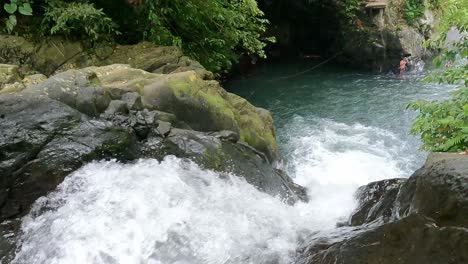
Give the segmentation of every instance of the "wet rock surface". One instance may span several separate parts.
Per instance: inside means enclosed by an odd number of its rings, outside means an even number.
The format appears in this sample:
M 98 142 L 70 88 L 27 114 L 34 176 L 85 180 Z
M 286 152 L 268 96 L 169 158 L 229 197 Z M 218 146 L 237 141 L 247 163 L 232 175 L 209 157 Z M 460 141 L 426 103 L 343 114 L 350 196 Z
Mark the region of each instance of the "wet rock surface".
M 23 215 L 37 198 L 52 190 L 70 173 L 89 161 L 104 159 L 115 159 L 126 162 L 141 158 L 152 158 L 161 159 L 165 156 L 170 155 L 192 159 L 206 168 L 238 174 L 260 189 L 273 195 L 279 195 L 291 203 L 305 197 L 304 189 L 292 183 L 288 176 L 273 168 L 270 158 L 272 153 L 266 153 L 254 143 L 262 141 L 261 134 L 250 134 L 248 140 L 254 146 L 238 141 L 245 138 L 238 122 L 244 117 L 229 101 L 231 97 L 240 100 L 236 96 L 228 94 L 217 85 L 215 90 L 210 90 L 212 83 L 208 83 L 205 92 L 208 99 L 190 102 L 194 109 L 184 110 L 193 112 L 197 109 L 196 102 L 204 109 L 206 103 L 216 102 L 210 110 L 213 116 L 232 116 L 227 123 L 211 127 L 198 127 L 201 131 L 191 130 L 196 118 L 187 119 L 177 111 L 173 114 L 160 110 L 178 110 L 173 108 L 158 108 L 157 104 L 148 103 L 148 97 L 140 95 L 138 88 L 144 89 L 167 77 L 159 74 L 153 74 L 125 66 L 118 65 L 108 67 L 69 71 L 52 77 L 38 85 L 31 86 L 19 92 L 8 93 L 0 95 L 0 173 L 2 177 L 0 189 L 1 218 L 8 219 Z M 245 114 L 259 122 L 269 113 L 258 110 L 259 114 L 255 118 L 255 108 L 249 104 L 245 108 Z M 191 78 L 198 78 L 195 74 L 176 80 L 190 90 Z M 123 79 L 131 73 L 136 73 L 133 79 Z M 199 121 L 204 122 L 206 116 L 198 115 Z M 151 100 L 156 100 L 158 96 L 150 93 Z M 187 93 L 182 100 L 192 100 Z M 226 108 L 216 108 L 222 104 Z
M 394 179 L 371 183 L 359 189 L 357 196 L 360 204 L 349 220 L 349 226 L 338 228 L 337 235 L 311 237 L 307 245 L 299 251 L 298 263 L 440 263 L 468 263 L 468 224 L 467 220 L 468 210 L 468 155 L 434 153 L 429 156 L 424 166 L 413 174 L 409 179 Z
M 192 160 L 204 168 L 238 175 L 263 192 L 280 197 L 288 204 L 307 199 L 305 189 L 297 185 L 283 172 L 274 168 L 272 159 L 276 145 L 268 148 L 262 135 L 269 135 L 268 142 L 276 144 L 270 115 L 267 111 L 256 108 L 240 97 L 227 93 L 217 83 L 204 81 L 193 72 L 177 73 L 173 76 L 150 73 L 123 65 L 113 65 L 104 67 L 93 67 L 81 70 L 70 70 L 23 89 L 0 94 L 0 217 L 3 222 L 1 228 L 0 254 L 6 262 L 12 256 L 18 227 L 18 219 L 27 213 L 36 199 L 54 190 L 69 173 L 94 160 L 113 159 L 123 162 L 132 162 L 140 158 L 152 158 L 160 160 L 169 155 Z M 170 100 L 175 104 L 170 107 L 159 107 L 160 98 Z M 214 124 L 203 123 L 216 118 L 222 120 Z M 177 85 L 171 86 L 170 78 L 175 78 Z M 200 90 L 200 95 L 191 94 L 195 88 Z M 176 90 L 178 85 L 183 85 L 183 89 Z M 189 119 L 185 113 L 193 113 Z M 185 107 L 182 111 L 176 107 Z
M 401 186 L 407 179 L 390 179 L 371 183 L 365 186 L 360 187 L 357 192 L 356 195 L 359 202 L 359 206 L 351 216 L 348 223 L 353 226 L 357 226 L 370 223 L 385 223 L 389 221 L 394 217 L 393 206 Z

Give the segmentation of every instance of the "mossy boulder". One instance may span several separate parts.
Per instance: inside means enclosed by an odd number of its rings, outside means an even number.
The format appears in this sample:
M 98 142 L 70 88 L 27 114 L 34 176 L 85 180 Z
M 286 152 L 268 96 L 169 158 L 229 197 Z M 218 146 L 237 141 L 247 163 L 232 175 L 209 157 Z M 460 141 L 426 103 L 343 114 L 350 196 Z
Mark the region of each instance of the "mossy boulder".
M 192 129 L 205 132 L 227 130 L 233 131 L 239 134 L 241 140 L 267 155 L 270 160 L 275 160 L 277 148 L 272 117 L 268 111 L 254 106 L 244 99 L 236 95 L 227 92 L 215 81 L 203 79 L 200 75 L 193 71 L 168 74 L 162 74 L 152 73 L 133 68 L 128 65 L 117 64 L 100 67 L 91 67 L 78 70 L 70 70 L 56 75 L 41 84 L 26 90 L 26 92 L 35 94 L 37 96 L 47 96 L 65 103 L 91 116 L 97 116 L 105 111 L 109 103 L 123 92 L 136 92 L 141 95 L 141 100 L 144 107 L 153 110 L 157 110 L 174 114 L 179 121 L 183 121 Z
M 73 67 L 66 64 L 61 69 L 72 68 L 80 68 L 92 66 L 104 66 L 114 64 L 127 64 L 134 68 L 143 70 L 149 72 L 167 74 L 167 73 L 180 72 L 192 70 L 204 78 L 213 78 L 213 75 L 209 72 L 200 64 L 184 55 L 180 49 L 176 47 L 157 46 L 148 42 L 143 42 L 133 45 L 119 45 L 112 47 L 105 47 L 97 48 L 91 53 L 84 54 L 74 60 L 70 61 L 70 64 L 77 63 Z M 83 56 L 88 58 L 83 60 Z
M 62 38 L 56 38 L 46 39 L 39 42 L 33 42 L 21 37 L 5 35 L 0 35 L 0 48 L 1 52 L 0 59 L 0 63 L 5 63 L 14 64 L 20 66 L 22 73 L 26 75 L 39 72 L 49 76 L 68 61 L 80 54 L 85 50 L 82 44 L 78 42 L 69 41 Z
M 80 54 L 84 52 L 85 48 L 83 46 L 80 42 L 74 42 L 70 41 L 60 38 L 54 38 L 43 41 L 42 43 L 36 44 L 35 48 L 34 57 L 33 68 L 37 70 L 46 75 L 50 75 L 57 71 L 61 67 L 68 62 Z
M 18 70 L 18 66 L 14 65 L 6 64 L 0 64 L 0 91 L 3 89 L 6 84 L 10 84 L 19 81 L 21 78 Z
M 89 161 L 114 158 L 124 162 L 144 157 L 162 159 L 169 154 L 190 159 L 207 169 L 236 174 L 264 192 L 281 197 L 291 203 L 306 197 L 304 189 L 294 184 L 290 178 L 272 166 L 276 148 L 271 117 L 267 111 L 255 108 L 246 101 L 223 90 L 216 82 L 203 80 L 193 72 L 169 74 L 155 74 L 132 68 L 127 65 L 111 65 L 63 72 L 19 91 L 0 94 L 0 174 L 2 178 L 0 186 L 0 220 L 23 215 L 34 200 L 52 190 L 71 172 Z
M 113 64 L 127 64 L 135 68 L 155 73 L 168 73 L 190 71 L 195 71 L 202 79 L 213 79 L 214 75 L 208 71 L 199 63 L 183 55 L 182 51 L 176 47 L 157 46 L 148 42 L 143 42 L 133 45 L 97 44 L 91 48 L 78 41 L 73 41 L 58 37 L 50 38 L 37 42 L 20 37 L 5 35 L 0 35 L 0 63 L 19 65 L 23 74 L 25 75 L 39 72 L 48 76 L 72 69 L 78 69 L 93 66 L 103 66 Z

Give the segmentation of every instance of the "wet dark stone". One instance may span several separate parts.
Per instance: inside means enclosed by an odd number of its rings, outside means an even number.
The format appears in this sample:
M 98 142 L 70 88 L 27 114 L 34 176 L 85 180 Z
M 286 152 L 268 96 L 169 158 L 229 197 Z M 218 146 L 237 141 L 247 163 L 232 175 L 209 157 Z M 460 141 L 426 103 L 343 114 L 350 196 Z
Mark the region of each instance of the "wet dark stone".
M 428 158 L 424 166 L 418 170 L 408 179 L 392 179 L 371 183 L 360 188 L 357 195 L 360 204 L 350 218 L 349 224 L 354 227 L 346 226 L 339 228 L 335 231 L 339 236 L 312 237 L 298 252 L 297 264 L 327 264 L 344 263 L 348 264 L 375 263 L 386 264 L 405 263 L 429 263 L 433 264 L 460 263 L 468 263 L 468 155 L 433 153 Z
M 356 196 L 359 202 L 359 206 L 351 216 L 349 222 L 350 225 L 356 226 L 372 222 L 381 223 L 385 223 L 391 220 L 393 216 L 395 200 L 402 184 L 407 181 L 405 179 L 391 179 L 371 183 L 358 189 Z

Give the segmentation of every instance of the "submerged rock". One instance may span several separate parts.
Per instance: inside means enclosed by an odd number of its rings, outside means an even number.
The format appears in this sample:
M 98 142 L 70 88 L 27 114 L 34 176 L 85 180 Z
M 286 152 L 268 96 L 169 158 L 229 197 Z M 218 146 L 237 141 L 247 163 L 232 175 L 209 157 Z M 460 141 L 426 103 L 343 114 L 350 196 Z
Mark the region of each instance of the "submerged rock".
M 321 237 L 312 237 L 307 246 L 300 250 L 297 263 L 380 263 L 384 264 L 405 263 L 468 263 L 468 257 L 468 189 L 468 155 L 434 153 L 429 156 L 424 166 L 413 174 L 408 180 L 402 179 L 386 180 L 369 184 L 358 191 L 359 206 L 348 222 L 355 227 L 343 227 L 338 229 L 339 236 Z

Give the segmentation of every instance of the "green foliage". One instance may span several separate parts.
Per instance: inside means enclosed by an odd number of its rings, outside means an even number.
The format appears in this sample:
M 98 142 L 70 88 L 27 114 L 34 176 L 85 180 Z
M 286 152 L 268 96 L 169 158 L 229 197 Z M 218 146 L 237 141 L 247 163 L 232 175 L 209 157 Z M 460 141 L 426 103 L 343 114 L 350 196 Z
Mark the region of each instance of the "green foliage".
M 464 87 L 454 93 L 451 99 L 439 102 L 430 102 L 422 100 L 410 104 L 410 107 L 420 112 L 418 117 L 415 121 L 412 128 L 412 132 L 416 134 L 421 134 L 421 138 L 424 144 L 422 149 L 433 151 L 448 151 L 452 152 L 459 151 L 463 151 L 468 149 L 468 88 Z
M 344 8 L 342 9 L 340 9 L 340 11 L 344 17 L 350 20 L 350 22 L 357 17 L 358 13 L 362 11 L 359 0 L 344 0 L 343 2 Z
M 94 41 L 105 38 L 110 35 L 117 34 L 116 26 L 110 18 L 100 9 L 95 8 L 93 4 L 82 2 L 68 2 L 57 0 L 48 0 L 45 9 L 44 16 L 42 22 L 43 32 L 47 34 L 54 35 L 58 34 L 86 38 L 92 41 Z
M 181 47 L 184 51 L 195 58 L 210 70 L 217 72 L 229 69 L 233 62 L 237 61 L 240 53 L 255 54 L 265 58 L 264 48 L 267 42 L 273 39 L 263 37 L 268 21 L 264 17 L 263 12 L 258 8 L 256 0 L 179 0 L 175 1 L 161 0 L 148 0 L 146 4 L 149 27 L 147 31 L 147 38 L 155 43 L 163 45 L 173 45 Z
M 436 9 L 440 8 L 441 4 L 441 0 L 427 0 L 426 3 L 427 7 L 430 9 Z
M 242 54 L 255 55 L 265 58 L 264 47 L 275 39 L 264 36 L 268 22 L 264 17 L 263 12 L 258 8 L 256 0 L 148 0 L 144 1 L 132 0 L 124 0 L 114 3 L 104 0 L 36 0 L 33 4 L 32 0 L 11 0 L 3 6 L 7 14 L 0 14 L 1 17 L 5 17 L 7 32 L 19 34 L 13 31 L 17 23 L 23 22 L 31 32 L 20 32 L 20 34 L 33 34 L 37 33 L 41 36 L 59 35 L 81 39 L 93 42 L 103 40 L 116 40 L 115 35 L 120 34 L 117 29 L 124 29 L 122 40 L 129 39 L 133 42 L 147 40 L 159 45 L 171 45 L 180 47 L 187 54 L 198 60 L 208 69 L 215 72 L 221 72 L 227 70 L 239 59 Z M 35 9 L 34 21 L 26 20 L 17 21 L 16 13 L 30 16 Z M 116 11 L 116 6 L 124 6 L 123 11 Z M 42 27 L 35 27 L 37 22 Z M 131 19 L 135 23 L 127 22 Z
M 423 149 L 434 151 L 463 151 L 468 149 L 468 64 L 467 60 L 468 54 L 468 39 L 467 35 L 468 23 L 468 1 L 464 0 L 446 0 L 441 7 L 443 10 L 443 17 L 437 29 L 437 33 L 433 39 L 427 44 L 433 48 L 442 48 L 442 52 L 434 61 L 436 66 L 446 68 L 427 78 L 427 81 L 436 81 L 440 83 L 446 83 L 460 85 L 460 89 L 453 93 L 452 97 L 448 100 L 437 102 L 430 102 L 422 100 L 408 105 L 415 110 L 419 110 L 419 114 L 413 125 L 412 133 L 417 134 L 421 134 L 421 138 L 423 142 Z M 450 30 L 456 28 L 459 32 L 459 38 L 450 42 L 447 41 L 447 35 Z
M 26 1 L 10 0 L 10 3 L 5 3 L 3 7 L 4 7 L 4 10 L 8 13 L 8 17 L 5 21 L 5 26 L 8 33 L 10 33 L 13 31 L 17 24 L 17 19 L 16 14 L 18 13 L 24 16 L 32 16 L 33 11 L 32 10 L 30 2 L 25 0 Z
M 424 1 L 425 0 L 406 0 L 404 11 L 404 14 L 405 18 L 409 25 L 410 25 L 414 24 L 417 20 L 417 19 L 421 18 L 424 13 L 425 8 Z

